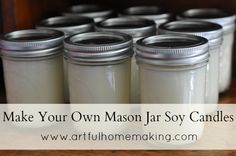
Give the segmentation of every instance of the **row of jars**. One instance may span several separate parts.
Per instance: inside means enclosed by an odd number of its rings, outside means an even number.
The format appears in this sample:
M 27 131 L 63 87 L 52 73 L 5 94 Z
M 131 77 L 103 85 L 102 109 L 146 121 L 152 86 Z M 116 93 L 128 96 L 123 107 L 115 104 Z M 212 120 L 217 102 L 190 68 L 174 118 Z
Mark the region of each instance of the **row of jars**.
M 232 52 L 235 24 L 235 16 L 216 9 L 192 9 L 184 12 L 178 16 L 179 21 L 166 22 L 172 18 L 171 13 L 156 7 L 132 7 L 125 10 L 121 13 L 124 17 L 110 18 L 114 11 L 105 11 L 101 9 L 97 12 L 77 13 L 83 6 L 74 6 L 70 9 L 70 13 L 65 13 L 66 16 L 50 18 L 42 21 L 35 30 L 22 30 L 5 34 L 1 39 L 1 53 L 3 61 L 7 98 L 8 103 L 59 103 L 63 102 L 80 103 L 174 103 L 218 103 L 219 92 L 226 91 L 230 84 L 231 72 Z M 94 30 L 94 25 L 97 32 L 86 33 Z M 96 7 L 92 5 L 86 5 L 86 7 Z M 64 54 L 63 51 L 63 40 L 64 42 Z

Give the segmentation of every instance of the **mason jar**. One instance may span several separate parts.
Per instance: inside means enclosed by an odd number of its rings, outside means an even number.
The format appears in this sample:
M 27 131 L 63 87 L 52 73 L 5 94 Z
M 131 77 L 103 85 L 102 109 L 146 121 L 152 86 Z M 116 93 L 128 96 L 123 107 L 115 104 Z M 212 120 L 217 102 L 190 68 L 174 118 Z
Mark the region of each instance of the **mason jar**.
M 208 41 L 204 38 L 196 36 L 188 35 L 173 35 L 159 35 L 146 38 L 138 40 L 136 44 L 137 53 L 136 57 L 139 68 L 140 75 L 141 97 L 141 103 L 182 103 L 187 104 L 198 103 L 203 104 L 205 100 L 205 95 L 206 73 L 207 63 L 209 58 L 208 47 Z
M 64 35 L 62 32 L 53 30 L 21 30 L 8 33 L 1 37 L 0 44 L 1 42 L 1 54 L 3 62 L 5 83 L 6 88 L 7 102 L 10 103 L 64 103 L 63 66 L 63 59 L 62 55 L 63 51 L 63 43 Z
M 219 24 L 223 27 L 223 41 L 221 50 L 220 55 L 220 68 L 219 70 L 221 74 L 220 73 L 219 80 L 219 92 L 223 92 L 229 89 L 231 83 L 232 71 L 232 61 L 233 45 L 234 41 L 235 21 L 235 15 L 230 13 L 228 13 L 218 9 L 206 8 L 203 9 L 201 8 L 197 9 L 191 9 L 184 12 L 178 16 L 178 19 L 191 20 L 198 20 L 207 21 Z
M 95 27 L 96 31 L 105 32 L 109 31 L 125 33 L 133 37 L 133 42 L 135 43 L 138 39 L 149 36 L 155 35 L 156 30 L 154 21 L 149 20 L 140 18 L 130 17 L 121 17 L 119 18 L 112 18 L 96 24 Z M 132 58 L 131 69 L 131 103 L 140 103 L 140 93 L 139 82 L 138 71 L 138 67 L 135 60 L 135 57 Z
M 172 13 L 166 9 L 155 6 L 135 6 L 127 8 L 122 11 L 121 10 L 120 16 L 132 16 L 137 17 L 144 18 L 155 21 L 157 30 L 159 26 L 160 25 L 169 21 L 172 17 Z
M 214 104 L 218 103 L 219 95 L 218 83 L 219 81 L 218 76 L 219 78 L 219 57 L 220 49 L 222 42 L 222 28 L 220 25 L 208 22 L 198 21 L 173 21 L 175 22 L 171 22 L 163 24 L 159 27 L 159 33 L 162 34 L 187 34 L 199 36 L 203 37 L 207 39 L 209 43 L 209 55 L 210 53 L 208 68 L 207 66 L 206 87 L 206 94 L 205 103 L 210 104 Z
M 92 33 L 76 34 L 65 39 L 64 43 L 65 53 L 66 60 L 68 61 L 68 74 L 69 82 L 70 102 L 73 103 L 129 103 L 130 97 L 130 76 L 131 58 L 133 53 L 132 48 L 132 38 L 128 35 L 119 33 L 111 32 L 94 32 Z
M 49 29 L 58 30 L 64 32 L 65 36 L 67 37 L 67 36 L 79 33 L 91 32 L 94 31 L 94 23 L 93 19 L 86 17 L 81 17 L 77 16 L 73 17 L 72 16 L 68 17 L 64 16 L 61 16 L 57 17 L 53 17 L 43 20 L 36 26 L 38 30 L 39 29 Z M 65 102 L 69 102 L 68 80 L 67 67 L 67 63 L 64 59 L 63 63 L 64 65 L 64 85 L 65 92 L 64 90 L 65 96 Z
M 90 32 L 94 31 L 94 23 L 93 19 L 87 17 L 73 16 L 67 16 L 69 17 L 63 16 L 59 16 L 57 17 L 53 17 L 46 19 L 42 20 L 36 27 L 38 29 L 49 29 L 56 30 L 64 32 L 65 36 L 73 35 L 73 34 Z
M 97 23 L 109 18 L 116 17 L 116 13 L 114 12 L 115 11 L 104 6 L 89 4 L 85 4 L 83 5 L 76 5 L 72 6 L 66 10 L 63 14 L 65 16 L 82 16 L 92 18 Z

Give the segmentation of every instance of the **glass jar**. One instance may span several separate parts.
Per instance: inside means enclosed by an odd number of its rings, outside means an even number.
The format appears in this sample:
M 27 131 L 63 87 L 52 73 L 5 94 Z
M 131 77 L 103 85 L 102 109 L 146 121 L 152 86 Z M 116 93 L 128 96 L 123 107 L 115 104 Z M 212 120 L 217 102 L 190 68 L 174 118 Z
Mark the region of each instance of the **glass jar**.
M 136 45 L 137 53 L 136 58 L 139 65 L 140 76 L 141 96 L 141 103 L 182 103 L 186 104 L 195 103 L 204 103 L 205 99 L 206 68 L 207 63 L 209 58 L 208 47 L 208 41 L 204 38 L 196 36 L 188 35 L 180 35 L 159 35 L 146 38 L 137 41 Z
M 119 18 L 112 18 L 96 24 L 95 27 L 96 30 L 101 32 L 105 32 L 109 31 L 125 33 L 133 37 L 134 44 L 138 39 L 145 37 L 153 35 L 155 35 L 156 30 L 154 21 L 149 20 L 140 18 L 128 17 L 121 17 Z M 131 103 L 140 103 L 140 91 L 139 82 L 138 71 L 138 67 L 135 60 L 135 57 L 132 58 L 131 69 Z
M 8 103 L 64 103 L 64 97 L 63 99 L 64 92 L 63 81 L 63 59 L 62 55 L 63 51 L 62 44 L 64 38 L 64 34 L 60 31 L 48 30 L 35 30 L 22 30 L 9 33 L 4 35 L 1 39 L 1 53 L 3 61 L 4 73 L 6 90 L 7 100 Z
M 73 17 L 69 17 L 62 16 L 58 17 L 54 17 L 46 19 L 42 21 L 37 25 L 37 29 L 49 29 L 58 30 L 64 32 L 65 36 L 67 37 L 67 36 L 79 33 L 91 32 L 94 31 L 94 23 L 93 19 L 86 17 L 78 17 L 80 16 Z M 64 90 L 65 96 L 65 102 L 69 102 L 68 80 L 67 68 L 67 63 L 64 59 L 63 63 L 64 65 L 64 85 L 65 92 Z
M 132 47 L 132 38 L 128 35 L 118 33 L 110 32 L 94 32 L 92 33 L 76 34 L 65 39 L 64 43 L 65 51 L 65 56 L 68 62 L 68 74 L 69 82 L 70 102 L 73 103 L 129 103 L 130 97 L 130 60 L 133 54 Z
M 70 16 L 69 17 L 63 16 L 59 16 L 57 17 L 52 17 L 41 21 L 36 27 L 38 29 L 49 29 L 56 30 L 64 32 L 66 37 L 70 35 L 76 34 L 79 33 L 91 32 L 94 31 L 94 23 L 93 19 L 87 17 L 83 17 L 75 16 L 76 17 Z
M 86 4 L 84 5 L 76 5 L 72 6 L 63 13 L 63 15 L 68 16 L 82 16 L 92 18 L 97 23 L 109 18 L 116 17 L 116 12 L 115 14 L 114 10 L 108 8 L 103 6 L 90 4 Z
M 235 21 L 235 15 L 230 13 L 227 13 L 219 9 L 205 8 L 204 9 L 200 8 L 201 9 L 191 9 L 186 11 L 179 15 L 178 19 L 191 20 L 200 20 L 207 21 L 219 24 L 223 27 L 223 41 L 221 50 L 220 55 L 220 68 L 219 70 L 221 74 L 220 73 L 219 82 L 219 92 L 223 92 L 229 89 L 231 83 L 232 63 L 233 44 L 234 42 Z
M 207 68 L 206 85 L 206 96 L 205 103 L 210 104 L 214 104 L 218 103 L 219 95 L 218 83 L 219 81 L 218 76 L 219 78 L 219 57 L 220 49 L 222 42 L 222 28 L 220 25 L 208 22 L 198 21 L 175 21 L 173 22 L 165 23 L 159 27 L 159 33 L 162 34 L 187 34 L 200 36 L 206 38 L 209 42 L 209 55 L 210 53 L 209 63 Z
M 132 16 L 137 17 L 144 18 L 155 21 L 157 30 L 159 26 L 160 25 L 169 21 L 172 17 L 172 13 L 165 9 L 155 6 L 133 6 L 135 7 L 130 7 L 124 10 L 120 13 L 120 16 Z

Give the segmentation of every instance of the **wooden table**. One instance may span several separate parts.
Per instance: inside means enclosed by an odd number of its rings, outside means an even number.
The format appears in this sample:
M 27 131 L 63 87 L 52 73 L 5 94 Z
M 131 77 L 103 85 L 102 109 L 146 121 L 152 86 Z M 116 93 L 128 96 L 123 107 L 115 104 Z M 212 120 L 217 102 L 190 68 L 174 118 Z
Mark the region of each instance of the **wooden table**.
M 184 150 L 179 151 L 175 150 L 169 151 L 136 151 L 138 150 L 130 151 L 79 151 L 69 151 L 53 150 L 51 151 L 0 151 L 0 156 L 96 156 L 116 156 L 120 155 L 125 156 L 129 156 L 133 155 L 138 156 L 186 156 L 236 156 L 236 150 L 234 151 L 213 151 L 209 150 L 205 151 L 182 151 Z M 229 91 L 226 92 L 220 95 L 220 103 L 229 103 L 236 104 L 236 77 L 232 82 L 232 84 Z M 2 95 L 0 98 L 0 103 L 4 103 L 6 101 L 5 99 L 4 92 L 0 93 Z

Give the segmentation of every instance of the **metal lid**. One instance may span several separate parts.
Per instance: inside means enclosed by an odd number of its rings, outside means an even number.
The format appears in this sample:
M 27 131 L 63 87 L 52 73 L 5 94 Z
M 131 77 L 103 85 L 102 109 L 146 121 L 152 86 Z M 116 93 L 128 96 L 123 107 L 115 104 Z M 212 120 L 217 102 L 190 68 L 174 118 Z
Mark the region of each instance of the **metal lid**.
M 77 63 L 91 63 L 89 64 L 108 62 L 122 60 L 132 56 L 133 52 L 132 49 L 132 45 L 133 41 L 131 36 L 125 34 L 114 32 L 93 32 L 91 33 L 77 34 L 66 38 L 64 41 L 65 53 L 65 57 L 70 59 Z
M 96 24 L 95 27 L 97 31 L 113 31 L 118 32 L 125 33 L 132 36 L 134 38 L 144 37 L 148 36 L 155 35 L 156 31 L 156 27 L 154 21 L 146 19 L 141 18 L 127 17 L 121 17 L 119 18 L 114 18 L 108 19 L 102 22 Z
M 189 35 L 184 35 L 180 34 L 180 35 L 169 34 L 167 35 L 159 35 L 146 38 L 138 40 L 136 44 L 136 48 L 137 52 L 136 58 L 138 63 L 145 63 L 155 65 L 180 66 L 178 65 L 193 65 L 201 63 L 208 61 L 209 56 L 208 49 L 208 42 L 205 38 L 197 36 Z
M 133 6 L 135 7 L 130 7 L 124 10 L 119 14 L 122 16 L 136 16 L 148 19 L 153 20 L 155 21 L 157 25 L 164 23 L 170 19 L 172 15 L 168 10 L 155 6 Z
M 31 29 L 27 30 L 22 30 L 11 32 L 6 34 L 0 38 L 1 49 L 2 49 L 1 53 L 3 56 L 12 57 L 36 57 L 47 56 L 59 53 L 61 51 L 57 51 L 54 49 L 60 48 L 62 47 L 62 43 L 64 38 L 64 33 L 59 31 L 53 30 L 42 30 Z
M 63 15 L 68 16 L 83 16 L 91 18 L 93 18 L 95 22 L 99 22 L 112 17 L 115 17 L 115 12 L 113 10 L 103 6 L 97 5 L 93 5 L 87 4 L 85 5 L 75 5 L 71 7 L 65 12 L 64 11 Z
M 199 36 L 203 37 L 209 40 L 210 48 L 218 47 L 221 45 L 222 41 L 222 26 L 219 25 L 215 23 L 206 22 L 202 21 L 174 21 L 172 22 L 171 22 L 160 25 L 158 32 L 161 34 L 179 34 L 179 33 L 183 34 L 187 34 Z
M 213 8 L 196 8 L 198 9 L 193 9 L 187 10 L 179 15 L 177 18 L 179 19 L 192 20 L 200 20 L 212 22 L 219 24 L 223 27 L 224 33 L 228 33 L 234 31 L 235 27 L 235 15 L 231 13 L 226 12 L 222 10 Z
M 78 17 L 80 16 L 72 17 L 73 16 L 68 17 L 62 16 L 58 16 L 60 17 L 54 17 L 46 19 L 40 22 L 37 26 L 38 29 L 50 29 L 62 31 L 64 32 L 66 36 L 71 35 L 76 33 L 80 33 L 89 32 L 94 30 L 94 23 L 93 19 L 86 17 Z

